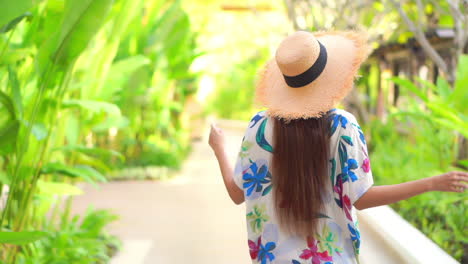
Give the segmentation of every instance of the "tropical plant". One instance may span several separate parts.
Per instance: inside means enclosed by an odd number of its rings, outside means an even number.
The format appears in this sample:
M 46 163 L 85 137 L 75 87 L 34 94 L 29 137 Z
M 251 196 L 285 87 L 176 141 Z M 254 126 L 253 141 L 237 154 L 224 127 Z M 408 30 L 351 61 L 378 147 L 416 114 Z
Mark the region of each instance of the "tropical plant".
M 408 105 L 405 109 L 393 110 L 386 125 L 379 120 L 375 120 L 367 127 L 366 131 L 370 131 L 370 149 L 373 173 L 377 184 L 394 184 L 440 174 L 450 170 L 459 170 L 466 166 L 467 161 L 458 159 L 459 138 L 467 136 L 466 132 L 468 122 L 466 108 L 463 104 L 467 99 L 468 93 L 465 88 L 468 84 L 468 56 L 461 56 L 458 70 L 458 78 L 453 90 L 444 79 L 440 78 L 435 85 L 423 80 L 419 80 L 417 85 L 406 79 L 396 78 L 391 79 L 403 88 L 413 93 L 418 97 L 409 100 Z M 466 258 L 466 227 L 468 217 L 466 195 L 462 193 L 449 194 L 445 193 L 431 192 L 392 205 L 400 214 L 438 244 L 450 254 L 459 260 Z
M 468 84 L 468 55 L 460 56 L 460 61 L 457 74 L 459 76 L 452 89 L 449 83 L 444 78 L 438 78 L 437 83 L 433 84 L 425 80 L 419 79 L 420 87 L 407 79 L 397 77 L 393 77 L 392 81 L 415 94 L 421 102 L 413 102 L 411 106 L 410 110 L 398 111 L 398 115 L 412 115 L 412 116 L 426 119 L 430 122 L 449 130 L 455 130 L 468 139 L 468 110 L 466 106 L 468 99 L 468 91 L 466 88 Z
M 47 235 L 42 239 L 26 246 L 23 252 L 19 253 L 17 257 L 17 262 L 26 264 L 39 263 L 57 264 L 61 263 L 80 264 L 99 264 L 108 263 L 110 259 L 120 247 L 120 242 L 117 238 L 106 233 L 104 229 L 109 223 L 117 219 L 117 217 L 105 210 L 95 210 L 89 209 L 81 218 L 78 216 L 69 216 L 69 210 L 65 210 L 59 217 L 59 222 L 53 226 L 50 223 L 43 227 L 47 231 Z
M 34 216 L 33 205 L 40 178 L 51 180 L 47 175 L 63 175 L 82 178 L 94 182 L 105 178 L 92 167 L 85 165 L 68 166 L 63 163 L 64 159 L 57 155 L 51 163 L 52 141 L 61 136 L 53 130 L 59 120 L 62 109 L 67 106 L 65 95 L 70 86 L 75 64 L 79 56 L 105 21 L 112 6 L 112 0 L 88 1 L 75 1 L 71 0 L 64 3 L 53 1 L 38 4 L 34 8 L 38 14 L 41 9 L 45 15 L 49 12 L 57 14 L 57 7 L 62 8 L 61 23 L 53 26 L 54 33 L 40 46 L 31 35 L 43 18 L 39 17 L 33 20 L 32 26 L 28 27 L 24 24 L 18 24 L 24 14 L 15 14 L 17 18 L 5 26 L 12 31 L 3 43 L 3 49 L 21 53 L 16 59 L 10 56 L 0 57 L 2 67 L 7 69 L 8 75 L 2 75 L 1 81 L 3 89 L 0 93 L 3 116 L 0 127 L 2 166 L 6 173 L 0 185 L 0 191 L 7 184 L 9 188 L 8 197 L 0 219 L 0 237 L 24 234 L 24 230 L 31 229 Z M 20 247 L 0 245 L 3 258 L 9 263 L 14 263 Z M 32 7 L 25 1 L 19 1 L 15 5 Z M 35 47 L 40 47 L 36 57 L 32 49 Z M 16 31 L 30 37 L 21 38 L 21 34 L 15 34 Z M 43 27 L 51 27 L 46 22 Z
M 106 0 L 59 0 L 37 1 L 3 1 L 0 13 L 0 199 L 0 259 L 9 263 L 20 263 L 42 250 L 48 250 L 65 238 L 74 240 L 73 235 L 62 234 L 56 227 L 43 225 L 48 211 L 60 211 L 63 206 L 57 202 L 57 195 L 73 195 L 80 192 L 72 184 L 78 181 L 86 181 L 92 184 L 106 180 L 104 174 L 119 166 L 155 164 L 177 166 L 188 150 L 188 139 L 181 115 L 185 99 L 195 91 L 194 85 L 197 75 L 190 72 L 189 67 L 198 54 L 196 48 L 196 34 L 190 30 L 190 19 L 178 1 Z M 94 258 L 94 253 L 82 255 L 70 248 L 70 252 L 46 262 L 61 261 L 82 263 L 77 256 Z M 60 225 L 73 224 L 71 218 L 64 217 Z M 122 151 L 127 157 L 127 163 L 118 151 Z M 27 244 L 39 239 L 35 244 Z

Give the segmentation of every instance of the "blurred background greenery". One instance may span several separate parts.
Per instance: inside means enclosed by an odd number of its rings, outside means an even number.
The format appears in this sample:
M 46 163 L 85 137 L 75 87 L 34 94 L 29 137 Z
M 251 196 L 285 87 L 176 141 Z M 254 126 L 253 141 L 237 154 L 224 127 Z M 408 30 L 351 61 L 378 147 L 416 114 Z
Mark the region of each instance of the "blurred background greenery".
M 226 119 L 248 120 L 258 110 L 253 101 L 255 82 L 262 65 L 274 55 L 275 48 L 283 37 L 294 30 L 354 29 L 368 32 L 374 51 L 362 70 L 354 92 L 340 105 L 357 116 L 367 135 L 376 185 L 389 184 L 421 178 L 451 170 L 466 170 L 468 166 L 467 153 L 468 58 L 467 54 L 468 20 L 466 1 L 409 0 L 405 1 L 386 0 L 382 1 L 242 0 L 235 1 L 217 0 L 151 0 L 0 0 L 0 219 L 0 263 L 106 263 L 119 246 L 118 240 L 105 232 L 104 227 L 118 217 L 107 211 L 91 209 L 85 216 L 71 216 L 72 197 L 82 193 L 75 183 L 85 181 L 93 184 L 113 180 L 169 177 L 179 168 L 190 150 L 191 141 L 200 139 L 205 118 L 211 115 Z M 429 193 L 392 205 L 400 214 L 462 263 L 468 263 L 467 204 L 466 194 Z M 140 173 L 149 167 L 153 173 Z

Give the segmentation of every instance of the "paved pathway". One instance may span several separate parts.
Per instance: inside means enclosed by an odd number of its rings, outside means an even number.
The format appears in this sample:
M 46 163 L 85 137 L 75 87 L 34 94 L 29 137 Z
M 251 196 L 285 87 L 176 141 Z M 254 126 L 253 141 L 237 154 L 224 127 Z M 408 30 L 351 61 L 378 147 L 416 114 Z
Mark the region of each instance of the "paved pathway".
M 114 259 L 112 264 L 180 264 L 184 263 L 199 264 L 219 263 L 224 264 L 251 264 L 246 241 L 245 205 L 236 206 L 230 200 L 224 187 L 217 163 L 205 139 L 204 140 L 194 144 L 192 153 L 178 176 L 168 181 L 113 182 L 101 185 L 99 189 L 89 186 L 85 187 L 85 195 L 78 197 L 74 204 L 74 212 L 82 213 L 91 203 L 96 208 L 108 208 L 121 216 L 120 220 L 111 225 L 110 232 L 120 237 L 123 241 L 123 249 Z M 362 223 L 361 230 L 363 239 L 362 248 L 362 263 L 404 263 L 391 260 L 368 231 Z M 228 151 L 232 154 L 231 159 L 234 163 L 242 138 L 242 131 L 238 128 L 246 126 L 234 123 L 226 122 L 222 123 L 228 138 Z M 381 251 L 378 255 L 369 253 Z
M 111 226 L 110 232 L 120 237 L 124 243 L 123 251 L 113 260 L 112 264 L 180 264 L 184 263 L 201 264 L 215 263 L 232 264 L 249 263 L 249 258 L 246 240 L 245 205 L 238 206 L 231 202 L 224 187 L 217 163 L 205 139 L 194 144 L 192 153 L 182 169 L 180 175 L 169 181 L 114 182 L 101 185 L 99 189 L 89 186 L 85 187 L 85 195 L 78 197 L 74 202 L 74 212 L 83 212 L 92 203 L 96 208 L 108 208 L 122 217 Z M 234 161 L 242 139 L 241 132 L 234 130 L 226 131 L 229 139 L 228 147 Z

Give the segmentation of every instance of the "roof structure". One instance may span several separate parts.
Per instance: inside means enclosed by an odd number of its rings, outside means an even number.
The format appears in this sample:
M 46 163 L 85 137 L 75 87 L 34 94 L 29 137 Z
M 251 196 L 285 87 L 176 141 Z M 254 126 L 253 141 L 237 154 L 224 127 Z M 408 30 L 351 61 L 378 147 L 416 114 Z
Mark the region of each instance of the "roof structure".
M 452 42 L 455 35 L 454 29 L 450 28 L 439 28 L 437 29 L 430 30 L 425 33 L 426 37 L 431 44 L 436 48 L 449 47 L 447 46 L 453 45 Z M 380 45 L 381 46 L 374 51 L 371 56 L 376 56 L 403 51 L 410 49 L 415 50 L 422 48 L 416 38 L 412 37 L 408 41 L 404 43 L 392 42 Z

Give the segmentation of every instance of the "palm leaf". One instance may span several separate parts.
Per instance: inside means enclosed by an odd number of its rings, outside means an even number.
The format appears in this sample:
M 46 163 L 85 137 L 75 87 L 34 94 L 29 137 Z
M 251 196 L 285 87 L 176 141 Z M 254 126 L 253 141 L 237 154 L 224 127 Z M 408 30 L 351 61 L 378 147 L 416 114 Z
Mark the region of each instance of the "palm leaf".
M 397 77 L 393 77 L 389 79 L 403 88 L 409 90 L 415 94 L 424 101 L 427 102 L 429 101 L 426 95 L 414 84 L 409 80 L 407 79 Z
M 265 138 L 265 130 L 267 122 L 267 119 L 263 120 L 257 132 L 256 137 L 256 141 L 259 146 L 263 149 L 267 151 L 272 153 L 273 151 L 273 147 L 269 144 Z

